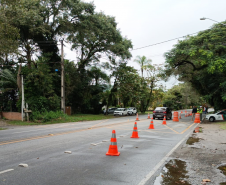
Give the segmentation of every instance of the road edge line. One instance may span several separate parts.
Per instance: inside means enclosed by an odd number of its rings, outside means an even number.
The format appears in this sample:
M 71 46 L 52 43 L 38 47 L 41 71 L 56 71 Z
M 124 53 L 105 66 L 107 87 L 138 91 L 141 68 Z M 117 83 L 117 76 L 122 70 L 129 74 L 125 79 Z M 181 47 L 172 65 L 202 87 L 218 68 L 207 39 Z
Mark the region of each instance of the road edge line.
M 142 179 L 138 185 L 145 185 L 145 184 L 155 173 L 165 162 L 172 153 L 183 143 L 192 132 L 194 130 L 191 130 L 176 146 L 167 154 L 166 155 L 151 171 Z M 196 124 L 195 127 L 199 125 L 200 124 Z

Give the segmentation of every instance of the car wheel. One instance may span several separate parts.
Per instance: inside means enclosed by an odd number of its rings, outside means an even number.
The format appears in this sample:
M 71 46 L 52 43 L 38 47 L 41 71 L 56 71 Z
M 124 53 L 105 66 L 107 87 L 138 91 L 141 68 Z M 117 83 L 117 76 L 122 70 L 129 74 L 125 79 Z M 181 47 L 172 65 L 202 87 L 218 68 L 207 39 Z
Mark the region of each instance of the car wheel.
M 153 118 L 154 119 L 155 119 L 154 115 Z
M 210 117 L 209 120 L 210 122 L 214 122 L 215 120 L 215 118 L 214 117 Z

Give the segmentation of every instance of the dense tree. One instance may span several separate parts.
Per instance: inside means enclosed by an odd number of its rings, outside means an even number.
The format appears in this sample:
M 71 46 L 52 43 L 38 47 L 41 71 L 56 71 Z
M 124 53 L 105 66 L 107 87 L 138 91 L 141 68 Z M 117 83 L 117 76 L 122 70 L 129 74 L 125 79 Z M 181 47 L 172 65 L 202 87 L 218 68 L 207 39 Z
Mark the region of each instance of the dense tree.
M 190 83 L 183 83 L 174 86 L 166 92 L 165 93 L 163 99 L 163 104 L 175 110 L 186 108 L 188 108 L 191 106 L 197 106 L 204 105 L 205 103 L 205 101 L 203 99 L 191 85 Z
M 17 99 L 16 99 L 18 91 L 17 85 L 16 76 L 13 72 L 8 69 L 2 69 L 4 70 L 0 70 L 0 103 L 0 107 L 3 106 L 4 108 L 4 110 L 11 111 L 16 111 L 16 105 Z
M 190 82 L 195 89 L 207 100 L 208 100 L 210 104 L 214 106 L 216 110 L 220 109 L 225 108 L 226 92 L 226 69 L 225 65 L 226 59 L 226 46 L 223 41 L 226 36 L 226 27 L 220 24 L 216 24 L 210 29 L 200 32 L 195 36 L 187 36 L 184 40 L 180 41 L 175 45 L 173 49 L 165 54 L 167 64 L 165 74 L 168 76 L 173 75 L 177 76 L 180 81 Z
M 56 110 L 60 108 L 60 89 L 61 67 L 60 63 L 61 59 L 58 47 L 59 39 L 63 39 L 67 42 L 71 42 L 71 49 L 76 51 L 74 59 L 77 63 L 65 60 L 65 83 L 66 105 L 72 106 L 74 112 L 91 113 L 99 113 L 101 109 L 101 99 L 102 93 L 106 90 L 110 77 L 101 69 L 97 68 L 97 63 L 100 63 L 102 57 L 107 57 L 109 61 L 113 62 L 117 59 L 129 59 L 131 56 L 129 49 L 133 47 L 131 41 L 121 35 L 114 17 L 108 16 L 103 13 L 98 13 L 94 12 L 95 6 L 91 3 L 86 3 L 79 0 L 47 0 L 43 1 L 37 0 L 5 0 L 0 2 L 1 7 L 0 18 L 0 31 L 3 31 L 7 34 L 0 34 L 0 40 L 5 42 L 3 46 L 7 46 L 0 51 L 1 62 L 7 69 L 9 65 L 22 63 L 22 69 L 18 73 L 24 73 L 25 89 L 25 100 L 33 111 L 38 110 L 42 112 L 52 110 Z M 22 83 L 21 82 L 18 74 L 18 84 Z M 114 89 L 111 94 L 111 99 L 113 99 Z M 20 101 L 18 101 L 18 107 L 20 110 Z M 11 40 L 16 44 L 10 45 Z M 12 71 L 18 68 L 12 68 Z M 6 62 L 10 60 L 10 64 Z M 54 72 L 57 68 L 58 72 Z
M 150 64 L 152 63 L 151 59 L 148 59 L 144 56 L 137 56 L 135 60 L 134 61 L 138 63 L 140 65 L 141 69 L 141 74 L 140 93 L 140 104 L 139 108 L 142 113 L 144 113 L 153 102 L 154 100 L 154 95 L 153 90 L 159 87 L 157 82 L 160 80 L 159 72 L 161 69 L 157 66 Z M 146 73 L 145 78 L 143 74 L 145 70 Z
M 87 66 L 92 62 L 99 62 L 103 54 L 105 57 L 118 56 L 122 58 L 122 59 L 126 59 L 131 57 L 131 53 L 129 52 L 129 48 L 133 48 L 130 40 L 123 38 L 120 32 L 117 28 L 117 24 L 114 17 L 107 16 L 102 13 L 95 13 L 94 15 L 87 17 L 83 20 L 79 26 L 76 25 L 70 34 L 69 33 L 68 39 L 72 44 L 72 49 L 79 51 L 78 56 L 79 61 L 78 64 L 78 69 L 81 73 L 84 71 L 86 66 Z
M 113 71 L 113 75 L 115 78 L 114 84 L 114 88 L 117 88 L 117 94 L 119 99 L 123 104 L 124 107 L 127 107 L 131 101 L 133 102 L 133 106 L 134 106 L 138 103 L 139 99 L 139 92 L 140 84 L 141 80 L 137 72 L 137 70 L 130 66 L 127 66 L 127 63 L 121 63 L 115 71 Z

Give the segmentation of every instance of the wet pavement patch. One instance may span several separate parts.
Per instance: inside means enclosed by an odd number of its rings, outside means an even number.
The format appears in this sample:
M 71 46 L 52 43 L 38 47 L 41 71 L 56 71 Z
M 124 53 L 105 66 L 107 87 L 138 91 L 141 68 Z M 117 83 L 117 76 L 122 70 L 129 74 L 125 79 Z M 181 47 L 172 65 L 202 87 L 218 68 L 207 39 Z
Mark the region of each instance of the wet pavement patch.
M 170 160 L 164 167 L 162 171 L 159 176 L 155 179 L 154 185 L 173 185 L 180 184 L 187 185 L 191 185 L 187 180 L 189 176 L 187 175 L 188 171 L 186 169 L 186 162 L 176 159 L 172 159 L 174 160 Z
M 189 138 L 186 143 L 186 144 L 191 145 L 193 145 L 195 142 L 199 142 L 200 138 L 189 137 Z
M 223 166 L 219 166 L 218 169 L 222 171 L 221 172 L 225 175 L 226 175 L 226 165 L 221 165 Z
M 223 182 L 218 185 L 226 185 L 226 182 Z

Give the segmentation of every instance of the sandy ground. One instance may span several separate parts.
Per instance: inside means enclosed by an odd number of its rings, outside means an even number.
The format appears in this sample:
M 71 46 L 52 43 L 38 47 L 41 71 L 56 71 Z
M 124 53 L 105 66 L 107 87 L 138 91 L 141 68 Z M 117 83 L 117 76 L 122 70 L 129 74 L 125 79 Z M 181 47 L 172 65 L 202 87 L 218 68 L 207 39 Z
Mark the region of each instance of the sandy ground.
M 213 123 L 209 122 L 205 122 L 197 126 L 202 127 L 202 133 L 194 133 L 189 137 L 200 138 L 200 140 L 192 145 L 185 144 L 186 142 L 179 147 L 170 157 L 176 159 L 180 159 L 187 162 L 187 166 L 188 176 L 189 176 L 188 180 L 190 184 L 195 185 L 203 184 L 210 185 L 217 185 L 223 182 L 226 182 L 226 176 L 217 168 L 222 164 L 226 165 L 226 130 L 221 129 L 219 124 L 215 124 L 216 122 Z M 212 182 L 203 182 L 203 179 L 208 179 Z

